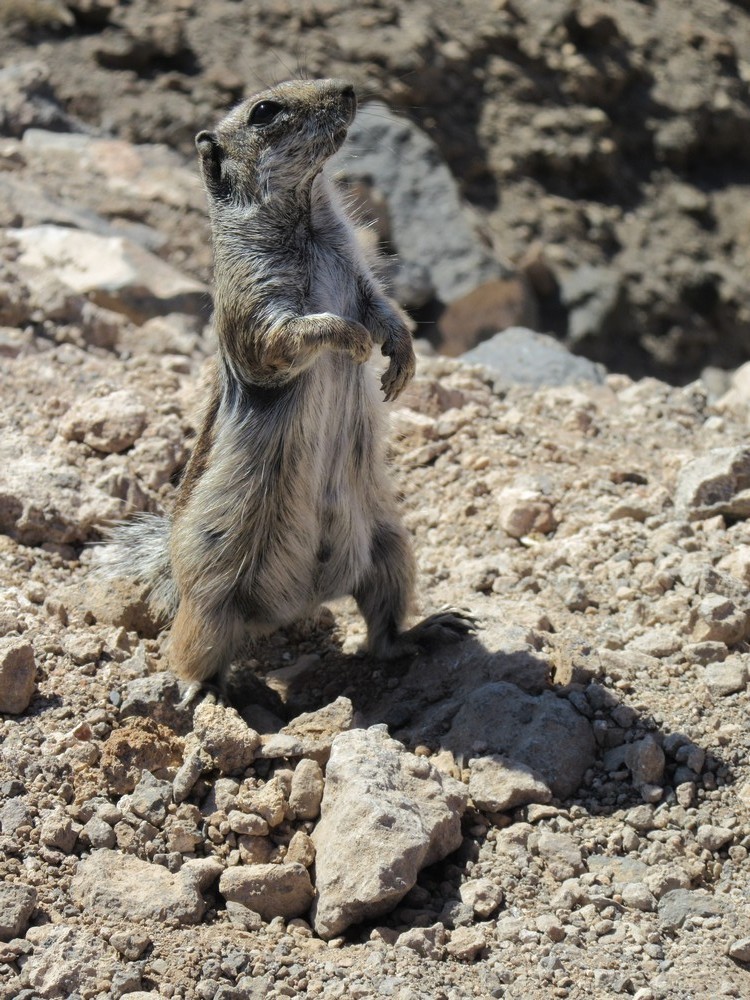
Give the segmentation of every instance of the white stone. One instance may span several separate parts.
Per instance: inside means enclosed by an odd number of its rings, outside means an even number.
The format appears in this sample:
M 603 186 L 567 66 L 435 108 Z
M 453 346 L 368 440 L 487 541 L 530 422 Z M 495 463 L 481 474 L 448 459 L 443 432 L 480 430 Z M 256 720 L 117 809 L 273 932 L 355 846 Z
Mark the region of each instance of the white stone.
M 98 305 L 124 313 L 136 321 L 143 321 L 154 315 L 172 312 L 202 313 L 206 308 L 207 286 L 184 274 L 129 239 L 105 236 L 65 226 L 42 225 L 8 230 L 8 235 L 18 243 L 21 249 L 20 264 L 29 271 L 53 276 L 73 292 L 87 297 Z
M 712 449 L 689 462 L 682 468 L 678 477 L 674 501 L 677 512 L 691 519 L 703 519 L 718 514 L 726 514 L 743 518 L 750 514 L 750 448 L 742 446 Z
M 310 759 L 303 759 L 298 764 L 293 774 L 289 799 L 289 806 L 294 816 L 299 819 L 312 820 L 318 817 L 324 787 L 323 774 L 319 764 L 315 761 Z
M 714 697 L 722 697 L 738 693 L 746 688 L 748 681 L 748 667 L 744 659 L 732 656 L 722 662 L 712 663 L 705 668 L 704 680 L 709 691 Z
M 0 941 L 5 942 L 21 936 L 25 933 L 29 919 L 37 903 L 37 892 L 33 887 L 20 883 L 11 883 L 3 880 L 0 884 Z
M 465 927 L 461 926 L 454 929 L 451 933 L 449 942 L 446 946 L 446 950 L 453 958 L 464 961 L 473 961 L 486 945 L 486 933 L 481 927 Z
M 231 830 L 236 833 L 249 836 L 266 836 L 269 832 L 269 823 L 259 815 L 251 812 L 247 813 L 237 810 L 233 810 L 228 813 L 227 819 Z
M 703 824 L 698 827 L 696 834 L 696 840 L 701 847 L 707 850 L 714 852 L 719 851 L 734 839 L 735 834 L 733 830 L 723 827 L 707 824 Z
M 460 886 L 459 893 L 461 901 L 472 907 L 475 914 L 482 919 L 490 917 L 500 906 L 504 897 L 502 888 L 490 879 L 486 878 L 468 880 Z
M 425 758 L 408 753 L 402 745 L 389 737 L 384 726 L 375 726 L 367 730 L 354 730 L 338 735 L 333 742 L 319 822 L 312 836 L 316 849 L 316 887 L 319 894 L 312 911 L 315 929 L 324 938 L 334 937 L 351 924 L 386 913 L 412 888 L 422 867 L 436 862 L 457 848 L 462 840 L 460 821 L 468 799 L 464 787 L 439 773 Z
M 254 760 L 255 752 L 260 743 L 260 735 L 247 726 L 235 709 L 213 704 L 204 700 L 195 710 L 193 721 L 194 732 L 201 747 L 205 751 L 222 774 L 230 774 L 245 770 Z
M 636 883 L 627 883 L 623 888 L 621 893 L 624 904 L 628 907 L 646 912 L 650 912 L 656 910 L 656 899 L 647 887 L 642 883 L 634 882 Z

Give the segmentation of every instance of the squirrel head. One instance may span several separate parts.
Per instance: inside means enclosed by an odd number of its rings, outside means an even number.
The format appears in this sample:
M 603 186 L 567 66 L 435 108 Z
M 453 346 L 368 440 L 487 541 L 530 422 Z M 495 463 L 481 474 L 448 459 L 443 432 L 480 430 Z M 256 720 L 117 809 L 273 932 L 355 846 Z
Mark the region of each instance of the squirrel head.
M 261 92 L 232 110 L 213 131 L 200 131 L 195 140 L 200 159 L 202 175 L 210 200 L 248 204 L 289 195 L 307 189 L 328 158 L 340 148 L 356 113 L 357 103 L 354 88 L 343 80 L 288 81 Z

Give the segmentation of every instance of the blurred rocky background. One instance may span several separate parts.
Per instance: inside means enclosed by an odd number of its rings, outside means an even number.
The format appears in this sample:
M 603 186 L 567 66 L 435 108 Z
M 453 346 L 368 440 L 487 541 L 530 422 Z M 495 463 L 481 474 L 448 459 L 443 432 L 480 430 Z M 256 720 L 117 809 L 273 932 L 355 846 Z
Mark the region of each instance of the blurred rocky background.
M 394 289 L 419 322 L 419 331 L 445 353 L 456 355 L 503 328 L 518 325 L 553 334 L 575 351 L 631 375 L 653 374 L 684 384 L 707 367 L 729 369 L 743 363 L 750 349 L 750 283 L 748 273 L 750 122 L 750 21 L 745 4 L 723 0 L 687 5 L 676 0 L 495 0 L 434 3 L 406 0 L 292 2 L 165 0 L 4 0 L 0 16 L 0 133 L 7 137 L 0 154 L 0 225 L 13 228 L 46 224 L 128 238 L 204 283 L 209 277 L 209 250 L 201 196 L 193 170 L 192 136 L 240 98 L 291 75 L 347 76 L 374 105 L 364 112 L 338 167 L 385 251 L 399 256 L 391 267 Z M 1 290 L 0 323 L 14 324 L 14 305 Z M 139 144 L 136 149 L 90 144 L 92 138 Z M 30 129 L 66 134 L 59 146 Z

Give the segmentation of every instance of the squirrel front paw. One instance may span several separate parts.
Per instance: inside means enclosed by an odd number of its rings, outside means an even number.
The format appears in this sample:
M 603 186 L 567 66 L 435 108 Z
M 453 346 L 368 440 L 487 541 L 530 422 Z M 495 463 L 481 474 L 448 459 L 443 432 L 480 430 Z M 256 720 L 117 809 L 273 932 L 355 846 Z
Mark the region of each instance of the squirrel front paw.
M 351 357 L 355 363 L 360 364 L 366 362 L 370 357 L 373 347 L 373 341 L 370 332 L 362 325 L 358 323 L 349 323 L 344 342 L 341 346 Z
M 405 335 L 397 339 L 391 338 L 385 342 L 381 348 L 383 355 L 390 358 L 390 363 L 386 371 L 381 378 L 381 385 L 387 402 L 396 399 L 414 376 L 416 368 L 416 360 L 412 344 L 411 335 L 405 331 Z

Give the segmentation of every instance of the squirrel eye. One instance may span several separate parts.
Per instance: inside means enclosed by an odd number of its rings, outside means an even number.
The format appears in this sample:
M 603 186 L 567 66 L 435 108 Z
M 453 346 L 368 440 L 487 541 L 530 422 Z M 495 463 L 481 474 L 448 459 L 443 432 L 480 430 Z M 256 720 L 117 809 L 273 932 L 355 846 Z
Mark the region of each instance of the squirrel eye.
M 276 101 L 264 100 L 255 105 L 251 110 L 248 122 L 249 126 L 263 126 L 272 122 L 279 113 L 284 110 L 284 106 Z

